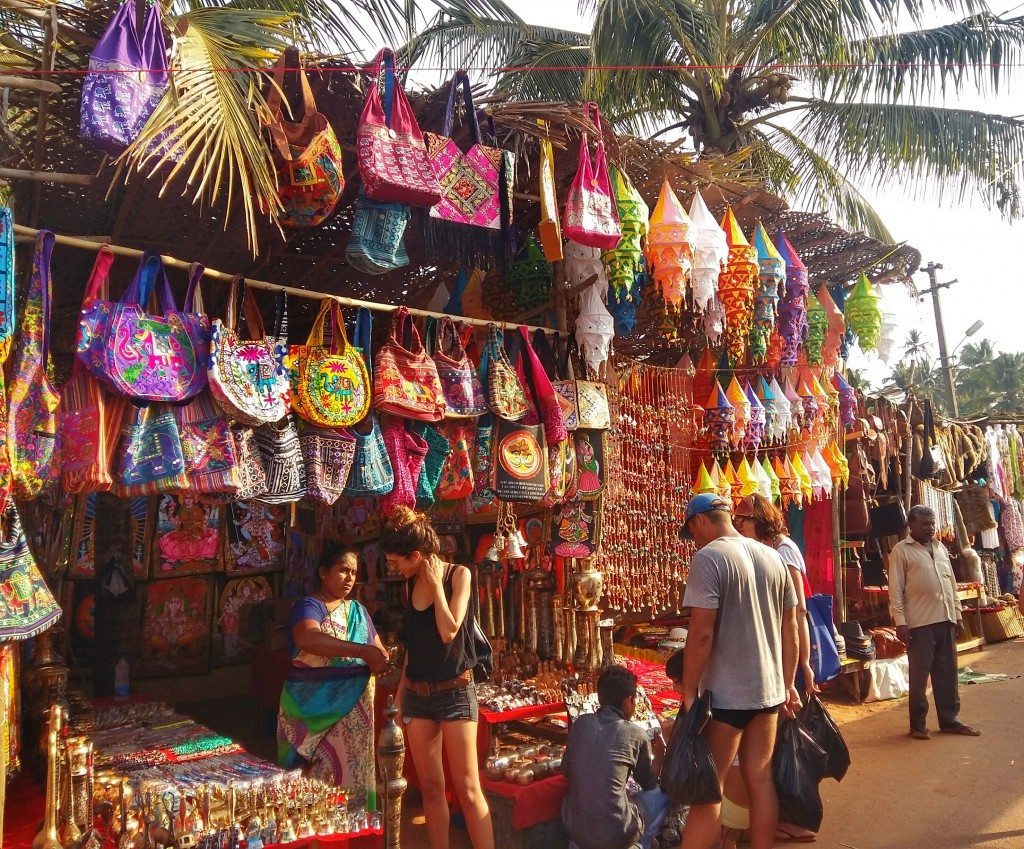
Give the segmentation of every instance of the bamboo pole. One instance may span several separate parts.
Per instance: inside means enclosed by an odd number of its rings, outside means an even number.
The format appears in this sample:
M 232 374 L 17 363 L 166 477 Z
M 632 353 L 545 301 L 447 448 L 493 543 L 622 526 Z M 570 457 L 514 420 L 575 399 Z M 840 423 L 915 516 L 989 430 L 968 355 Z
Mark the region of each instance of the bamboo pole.
M 42 183 L 49 182 L 71 185 L 86 186 L 91 185 L 95 178 L 91 175 L 31 170 L 0 168 L 0 178 L 15 180 L 28 180 Z
M 24 0 L 0 0 L 0 7 L 9 9 L 18 14 L 35 19 L 40 22 L 45 21 L 49 15 L 48 11 L 43 7 L 38 7 Z M 75 42 L 86 47 L 95 47 L 97 39 L 71 26 L 60 23 L 57 29 L 59 37 Z
M 260 280 L 245 278 L 246 282 L 251 288 L 274 292 L 283 292 L 289 295 L 313 300 L 334 299 L 343 306 L 356 308 L 361 307 L 377 312 L 391 313 L 399 309 L 399 305 L 384 304 L 283 285 Z M 55 234 L 55 243 L 84 250 L 97 251 L 106 246 L 116 255 L 138 259 L 143 256 L 143 251 L 136 249 L 80 237 Z M 443 313 L 409 307 L 408 312 L 413 315 L 440 319 L 445 317 L 456 318 L 462 323 L 482 327 L 495 326 L 501 329 L 514 330 L 522 326 L 531 332 L 539 330 L 545 333 L 555 333 L 553 328 L 517 324 L 513 322 L 492 321 L 462 316 L 451 316 Z M 33 242 L 40 231 L 23 225 L 14 224 L 16 241 Z M 203 276 L 229 283 L 235 279 L 235 275 L 209 268 L 203 268 Z M 188 271 L 192 263 L 167 255 L 160 255 L 164 265 Z M 0 176 L 4 176 L 1 168 Z
M 61 90 L 58 84 L 45 80 L 12 75 L 0 74 L 0 88 L 13 88 L 29 90 L 51 94 L 59 93 Z

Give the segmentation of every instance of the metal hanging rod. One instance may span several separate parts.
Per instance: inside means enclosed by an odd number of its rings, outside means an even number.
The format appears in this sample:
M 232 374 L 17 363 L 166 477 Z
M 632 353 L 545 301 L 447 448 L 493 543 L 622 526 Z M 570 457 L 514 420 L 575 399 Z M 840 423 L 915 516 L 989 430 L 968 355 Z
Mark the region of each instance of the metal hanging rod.
M 312 290 L 302 289 L 245 277 L 246 283 L 253 288 L 273 292 L 284 292 L 289 295 L 314 300 L 333 298 L 343 306 L 356 308 L 363 307 L 375 312 L 390 313 L 398 310 L 398 306 L 350 298 Z M 538 330 L 545 333 L 556 333 L 552 328 L 473 318 L 408 307 L 409 314 L 437 319 L 448 317 L 473 326 L 487 327 L 492 325 L 504 330 L 524 327 L 532 332 Z M 74 236 L 54 234 L 56 243 L 89 251 L 97 251 L 106 246 L 116 255 L 140 259 L 143 255 L 143 251 L 106 242 Z M 23 225 L 15 224 L 14 228 L 16 240 L 22 242 L 33 242 L 40 231 Z M 236 276 L 218 270 L 204 267 L 204 276 L 230 283 Z M 171 267 L 187 270 L 191 267 L 190 263 L 168 255 L 160 255 L 164 264 Z

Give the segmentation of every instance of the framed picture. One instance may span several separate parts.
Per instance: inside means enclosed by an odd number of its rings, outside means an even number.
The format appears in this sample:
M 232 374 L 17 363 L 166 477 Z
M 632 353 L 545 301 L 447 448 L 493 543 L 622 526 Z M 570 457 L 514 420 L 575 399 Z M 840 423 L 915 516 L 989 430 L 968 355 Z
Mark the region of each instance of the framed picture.
M 254 608 L 273 597 L 273 589 L 265 576 L 249 576 L 228 580 L 221 589 L 213 625 L 213 662 L 225 664 L 243 662 L 247 659 L 253 639 L 251 631 L 251 615 Z
M 216 572 L 222 570 L 221 533 L 220 521 L 222 506 L 203 502 L 193 493 L 163 494 L 156 498 L 155 519 L 152 523 L 153 539 L 151 546 L 151 577 L 155 579 Z
M 244 502 L 234 502 L 224 506 L 224 569 L 228 576 L 254 574 L 281 570 L 285 567 L 287 507 L 278 505 L 266 505 L 256 501 Z
M 601 505 L 599 500 L 594 502 L 574 501 L 562 504 L 555 509 L 551 525 L 551 553 L 559 557 L 578 558 L 591 556 L 598 550 L 600 542 Z
M 322 541 L 320 537 L 309 534 L 294 526 L 288 529 L 288 546 L 281 598 L 290 599 L 302 598 L 312 592 L 315 586 L 314 576 L 322 550 Z
M 76 665 L 85 670 L 92 670 L 95 665 L 95 611 L 97 582 L 93 580 L 65 580 L 62 587 L 62 608 L 64 612 L 64 626 L 70 648 Z
M 601 494 L 606 476 L 604 432 L 597 430 L 581 430 L 574 431 L 573 438 L 576 452 L 577 482 L 577 489 L 575 500 L 584 501 L 595 501 Z
M 95 522 L 99 497 L 97 493 L 76 495 L 73 509 L 74 515 L 72 529 L 68 576 L 77 579 L 90 579 L 95 577 Z M 131 573 L 135 579 L 144 579 L 147 575 L 147 532 L 151 518 L 150 499 L 146 497 L 137 497 L 128 500 L 129 518 L 129 534 L 131 542 Z
M 382 520 L 379 498 L 350 497 L 343 495 L 333 506 L 318 505 L 318 515 L 317 528 L 320 536 L 337 539 L 351 545 L 376 539 L 380 535 L 382 528 Z
M 187 576 L 150 582 L 143 589 L 142 620 L 138 674 L 143 677 L 156 677 L 206 673 L 210 667 L 212 592 L 213 580 L 205 577 Z

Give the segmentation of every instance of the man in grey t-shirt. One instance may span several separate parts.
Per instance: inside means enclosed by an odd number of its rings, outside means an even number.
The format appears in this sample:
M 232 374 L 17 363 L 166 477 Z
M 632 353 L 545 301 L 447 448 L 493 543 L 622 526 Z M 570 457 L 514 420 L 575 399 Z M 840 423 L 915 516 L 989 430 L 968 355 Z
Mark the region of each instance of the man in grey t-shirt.
M 701 690 L 711 691 L 712 719 L 704 733 L 722 780 L 737 755 L 750 803 L 750 840 L 752 849 L 768 849 L 774 845 L 779 808 L 770 770 L 779 710 L 791 717 L 801 705 L 794 683 L 798 655 L 797 598 L 788 570 L 775 550 L 740 535 L 732 525 L 729 501 L 714 495 L 698 494 L 687 505 L 683 533 L 693 538 L 699 549 L 691 564 L 683 604 L 692 610 L 685 651 L 682 696 L 688 710 Z M 711 849 L 720 835 L 720 804 L 691 807 L 684 832 L 682 849 Z

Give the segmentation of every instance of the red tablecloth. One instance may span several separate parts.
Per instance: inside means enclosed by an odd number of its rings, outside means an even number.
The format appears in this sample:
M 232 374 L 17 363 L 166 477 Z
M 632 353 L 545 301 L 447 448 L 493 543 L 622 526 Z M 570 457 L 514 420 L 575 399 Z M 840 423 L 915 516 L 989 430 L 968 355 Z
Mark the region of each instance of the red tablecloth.
M 482 776 L 481 779 L 483 787 L 486 791 L 512 799 L 514 804 L 512 821 L 513 827 L 517 830 L 524 830 L 541 823 L 560 818 L 563 799 L 567 791 L 568 785 L 564 775 L 558 774 L 528 785 L 522 786 L 502 781 L 494 781 Z
M 532 705 L 501 712 L 494 712 L 480 709 L 479 713 L 481 718 L 490 724 L 509 722 L 524 719 L 542 717 L 559 712 L 564 712 L 564 703 L 548 703 L 539 705 Z

